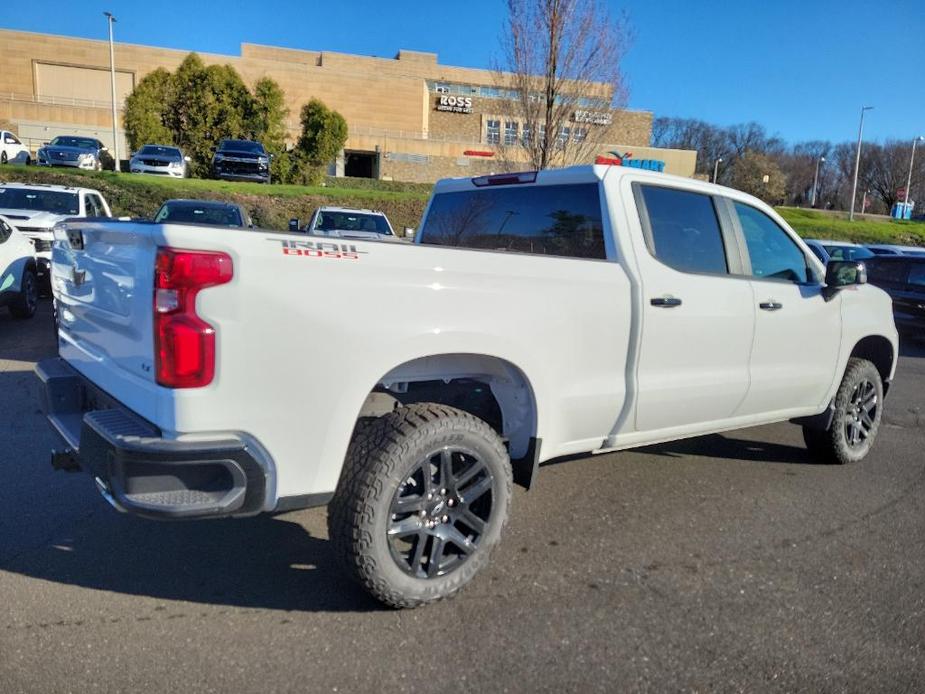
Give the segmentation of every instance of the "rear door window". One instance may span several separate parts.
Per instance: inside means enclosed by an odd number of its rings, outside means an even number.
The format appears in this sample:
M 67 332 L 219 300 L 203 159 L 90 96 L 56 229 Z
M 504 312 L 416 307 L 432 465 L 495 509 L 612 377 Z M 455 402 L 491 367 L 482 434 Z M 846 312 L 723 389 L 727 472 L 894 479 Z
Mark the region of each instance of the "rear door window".
M 86 216 L 91 217 L 96 217 L 101 216 L 102 212 L 98 209 L 96 201 L 93 195 L 86 195 L 85 200 L 86 212 Z
M 420 234 L 422 244 L 589 259 L 605 259 L 606 255 L 599 188 L 595 183 L 541 186 L 503 186 L 456 192 L 438 193 L 434 197 Z
M 644 200 L 650 236 L 647 240 L 653 255 L 666 265 L 682 272 L 716 274 L 728 274 L 728 265 L 719 222 L 712 197 L 704 194 L 666 187 L 643 185 L 640 189 Z

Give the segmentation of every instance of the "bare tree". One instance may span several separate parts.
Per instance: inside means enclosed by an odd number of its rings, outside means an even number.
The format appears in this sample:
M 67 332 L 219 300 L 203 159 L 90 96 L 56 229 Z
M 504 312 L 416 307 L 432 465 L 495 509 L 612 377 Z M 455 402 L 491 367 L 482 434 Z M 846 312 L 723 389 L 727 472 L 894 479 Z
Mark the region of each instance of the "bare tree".
M 509 166 L 526 160 L 536 169 L 589 161 L 610 138 L 613 110 L 625 103 L 626 91 L 620 64 L 630 39 L 626 18 L 614 19 L 599 0 L 507 0 L 508 18 L 502 40 L 503 64 L 495 67 L 497 85 L 508 96 L 498 101 L 499 128 L 497 133 L 491 133 L 501 161 Z

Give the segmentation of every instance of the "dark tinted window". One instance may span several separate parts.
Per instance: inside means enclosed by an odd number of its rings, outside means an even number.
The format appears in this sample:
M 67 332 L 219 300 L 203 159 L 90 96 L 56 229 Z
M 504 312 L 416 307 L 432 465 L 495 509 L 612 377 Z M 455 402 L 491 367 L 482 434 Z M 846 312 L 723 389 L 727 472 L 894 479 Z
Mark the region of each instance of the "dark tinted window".
M 77 193 L 62 192 L 39 189 L 8 188 L 0 187 L 0 209 L 18 209 L 44 211 L 62 215 L 79 215 L 79 198 Z
M 742 228 L 751 262 L 753 276 L 764 279 L 773 279 L 799 283 L 808 281 L 811 277 L 804 254 L 790 236 L 768 216 L 757 209 L 735 201 L 734 205 Z
M 710 196 L 692 192 L 656 186 L 641 186 L 651 232 L 651 251 L 660 261 L 673 268 L 685 272 L 726 274 L 728 269 L 720 228 L 713 202 Z
M 264 146 L 258 142 L 242 140 L 223 140 L 219 146 L 218 151 L 231 151 L 248 152 L 260 154 L 265 154 Z
M 829 245 L 824 247 L 829 254 L 832 260 L 846 261 L 863 260 L 874 257 L 874 253 L 867 249 L 862 247 Z
M 912 285 L 916 285 L 919 287 L 925 287 L 925 264 L 921 263 L 913 263 L 909 271 L 908 283 Z
M 368 214 L 339 211 L 320 211 L 314 228 L 321 231 L 344 231 L 348 232 L 355 231 L 388 235 L 392 233 L 385 217 L 381 215 Z
M 53 139 L 49 144 L 53 146 L 62 146 L 86 149 L 97 149 L 99 145 L 98 141 L 93 139 L 69 136 L 60 136 Z
M 244 225 L 237 207 L 230 206 L 200 205 L 188 203 L 165 203 L 158 212 L 154 221 L 164 223 L 188 223 L 240 227 Z
M 602 259 L 606 257 L 600 200 L 597 183 L 539 186 L 535 185 L 492 187 L 469 191 L 435 194 L 421 232 L 421 243 L 426 244 L 582 258 Z
M 140 155 L 152 156 L 169 157 L 175 160 L 179 161 L 182 157 L 179 149 L 175 148 L 155 145 L 146 145 L 137 153 Z
M 866 262 L 869 281 L 873 284 L 905 284 L 908 274 L 908 263 L 904 260 L 888 258 L 874 258 Z

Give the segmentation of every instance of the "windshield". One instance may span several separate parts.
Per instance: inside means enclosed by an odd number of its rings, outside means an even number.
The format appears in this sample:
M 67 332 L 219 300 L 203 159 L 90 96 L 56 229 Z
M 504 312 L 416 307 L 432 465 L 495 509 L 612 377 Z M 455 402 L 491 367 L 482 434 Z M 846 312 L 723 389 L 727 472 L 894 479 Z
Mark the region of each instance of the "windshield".
M 86 149 L 96 149 L 98 145 L 96 141 L 89 138 L 85 138 L 69 136 L 61 136 L 53 139 L 50 143 L 51 146 L 57 146 L 72 147 Z
M 874 253 L 867 249 L 862 247 L 846 246 L 837 246 L 833 245 L 824 247 L 832 260 L 843 260 L 847 261 L 862 260 L 869 258 L 874 257 Z
M 62 215 L 79 215 L 79 197 L 77 193 L 32 189 L 10 188 L 0 187 L 0 208 L 7 209 L 16 209 L 42 211 Z
M 155 217 L 155 222 L 172 223 L 189 223 L 236 227 L 242 227 L 243 223 L 239 209 L 229 206 L 207 205 L 192 203 L 165 203 L 160 209 Z
M 139 155 L 168 157 L 179 161 L 182 157 L 179 149 L 171 147 L 152 145 L 145 145 L 138 153 Z
M 383 215 L 335 211 L 321 211 L 314 225 L 314 230 L 327 231 L 359 232 L 374 233 L 385 235 L 393 235 L 386 219 Z
M 219 151 L 237 151 L 264 154 L 265 151 L 261 143 L 257 142 L 241 140 L 224 140 L 219 147 Z

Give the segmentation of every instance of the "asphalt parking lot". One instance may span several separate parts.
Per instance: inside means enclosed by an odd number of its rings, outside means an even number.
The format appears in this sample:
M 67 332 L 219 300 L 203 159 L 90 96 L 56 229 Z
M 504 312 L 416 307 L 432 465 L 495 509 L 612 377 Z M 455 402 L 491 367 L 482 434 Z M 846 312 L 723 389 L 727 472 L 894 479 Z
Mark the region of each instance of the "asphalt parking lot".
M 925 442 L 925 346 L 905 345 L 878 445 L 865 463 L 847 467 L 818 466 L 807 457 L 797 427 L 778 425 L 545 466 L 532 492 L 516 489 L 509 530 L 489 569 L 455 600 L 415 611 L 397 612 L 382 608 L 337 574 L 326 538 L 323 509 L 243 520 L 189 523 L 154 523 L 120 515 L 98 497 L 88 477 L 51 471 L 47 457 L 54 440 L 40 413 L 33 362 L 54 352 L 49 305 L 44 301 L 35 320 L 20 322 L 0 313 L 0 692 L 141 691 L 769 691 L 925 691 Z

